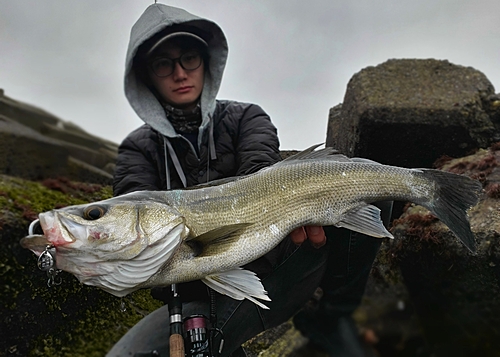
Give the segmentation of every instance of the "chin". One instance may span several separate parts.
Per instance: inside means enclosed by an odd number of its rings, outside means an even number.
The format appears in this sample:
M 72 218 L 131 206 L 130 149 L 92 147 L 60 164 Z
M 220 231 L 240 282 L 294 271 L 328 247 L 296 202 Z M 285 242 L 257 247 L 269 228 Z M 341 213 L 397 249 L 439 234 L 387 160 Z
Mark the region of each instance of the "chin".
M 186 110 L 194 108 L 197 104 L 198 102 L 198 98 L 194 100 L 186 100 L 173 102 L 169 102 L 169 104 L 175 108 L 179 109 Z

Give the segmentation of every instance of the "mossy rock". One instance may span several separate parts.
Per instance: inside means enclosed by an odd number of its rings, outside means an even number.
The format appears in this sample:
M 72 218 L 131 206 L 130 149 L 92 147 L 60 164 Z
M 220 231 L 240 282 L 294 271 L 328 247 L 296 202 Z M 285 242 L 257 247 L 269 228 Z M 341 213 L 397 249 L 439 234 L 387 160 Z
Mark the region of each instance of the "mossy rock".
M 71 275 L 64 272 L 60 274 L 63 284 L 48 288 L 46 275 L 37 268 L 35 255 L 28 250 L 22 248 L 19 243 L 20 239 L 26 235 L 29 224 L 40 213 L 54 208 L 100 200 L 112 195 L 110 186 L 104 186 L 52 179 L 39 183 L 6 176 L 0 174 L 0 238 L 3 246 L 0 252 L 0 299 L 1 303 L 0 318 L 0 328 L 2 335 L 0 346 L 0 356 L 103 356 L 122 335 L 148 313 L 159 307 L 161 303 L 151 297 L 148 290 L 139 291 L 121 299 L 113 296 L 99 289 L 82 285 Z
M 479 150 L 474 154 L 459 159 L 443 158 L 437 163 L 443 170 L 469 176 L 480 181 L 484 188 L 478 204 L 469 210 L 468 215 L 477 245 L 476 254 L 471 254 L 448 229 L 445 225 L 421 206 L 409 205 L 403 215 L 393 223 L 392 233 L 395 237 L 386 253 L 393 266 L 400 269 L 428 346 L 432 351 L 434 356 L 500 356 L 500 301 L 498 297 L 500 293 L 500 234 L 500 219 L 498 214 L 500 207 L 500 144 L 495 144 L 487 150 Z
M 436 159 L 445 154 L 454 157 L 461 157 L 479 148 L 486 148 L 494 142 L 500 139 L 500 132 L 496 121 L 498 117 L 498 98 L 495 94 L 493 85 L 483 73 L 473 68 L 453 64 L 445 60 L 427 59 L 391 59 L 381 64 L 364 68 L 350 79 L 342 105 L 331 108 L 326 143 L 350 157 L 357 156 L 371 159 L 386 164 L 405 167 L 431 167 Z

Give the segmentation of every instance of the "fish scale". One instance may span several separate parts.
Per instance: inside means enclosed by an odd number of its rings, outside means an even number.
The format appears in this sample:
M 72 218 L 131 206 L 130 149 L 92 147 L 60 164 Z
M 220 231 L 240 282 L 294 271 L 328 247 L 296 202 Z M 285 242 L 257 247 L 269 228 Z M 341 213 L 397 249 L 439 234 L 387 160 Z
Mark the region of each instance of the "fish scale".
M 419 193 L 431 191 L 432 182 L 425 180 L 418 175 L 419 171 L 374 164 L 341 163 L 325 160 L 311 160 L 292 164 L 280 165 L 266 169 L 258 174 L 227 184 L 223 190 L 211 187 L 195 190 L 186 190 L 182 196 L 165 192 L 165 199 L 168 204 L 177 208 L 186 219 L 187 225 L 196 236 L 223 225 L 228 225 L 245 222 L 254 224 L 243 233 L 233 248 L 216 251 L 207 258 L 180 259 L 164 269 L 164 279 L 172 283 L 178 282 L 175 278 L 182 279 L 186 271 L 198 271 L 192 275 L 198 279 L 204 275 L 226 270 L 251 262 L 272 249 L 289 233 L 295 228 L 305 225 L 335 225 L 341 220 L 343 213 L 360 206 L 360 199 L 370 202 L 391 199 L 400 199 L 420 201 Z M 268 227 L 278 227 L 275 234 Z

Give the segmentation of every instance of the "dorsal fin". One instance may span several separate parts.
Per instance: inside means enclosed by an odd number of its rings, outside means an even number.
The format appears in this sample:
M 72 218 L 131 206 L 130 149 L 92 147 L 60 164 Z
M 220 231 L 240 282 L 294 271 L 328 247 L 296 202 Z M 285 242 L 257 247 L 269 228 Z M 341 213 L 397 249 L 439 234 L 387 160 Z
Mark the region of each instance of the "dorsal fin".
M 342 154 L 337 150 L 331 147 L 326 147 L 319 150 L 314 150 L 323 144 L 323 143 L 312 146 L 270 166 L 270 167 L 274 166 L 285 165 L 298 160 L 328 159 L 333 161 L 344 162 L 349 162 L 352 160 Z M 236 181 L 248 176 L 257 174 L 257 172 L 242 176 L 236 176 L 214 180 L 206 183 L 199 184 L 185 188 L 184 190 L 198 189 L 216 186 Z M 269 168 L 265 166 L 262 170 Z
M 346 162 L 352 161 L 346 156 L 342 154 L 337 150 L 331 147 L 326 147 L 322 149 L 314 150 L 318 147 L 323 144 L 317 144 L 310 147 L 287 158 L 282 161 L 275 164 L 276 165 L 288 164 L 297 160 L 305 160 L 324 159 L 328 159 L 333 161 Z

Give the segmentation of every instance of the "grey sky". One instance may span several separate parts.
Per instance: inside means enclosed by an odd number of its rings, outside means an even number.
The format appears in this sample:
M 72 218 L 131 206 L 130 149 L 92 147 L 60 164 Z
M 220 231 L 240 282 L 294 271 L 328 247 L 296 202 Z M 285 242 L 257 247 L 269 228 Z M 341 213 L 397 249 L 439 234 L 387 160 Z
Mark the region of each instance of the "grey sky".
M 377 65 L 391 58 L 427 58 L 446 59 L 453 63 L 478 69 L 488 77 L 498 91 L 500 84 L 500 1 L 496 0 L 307 0 L 177 0 L 163 3 L 183 8 L 195 14 L 215 21 L 222 27 L 229 41 L 229 60 L 218 98 L 258 103 L 267 111 L 278 128 L 283 149 L 300 149 L 325 141 L 328 110 L 342 101 L 347 84 L 352 75 L 366 67 Z M 130 28 L 146 7 L 155 1 L 131 0 L 109 1 L 97 0 L 0 0 L 0 86 L 8 96 L 40 107 L 68 121 L 72 121 L 91 133 L 118 143 L 131 131 L 142 123 L 131 109 L 123 94 L 123 69 Z

